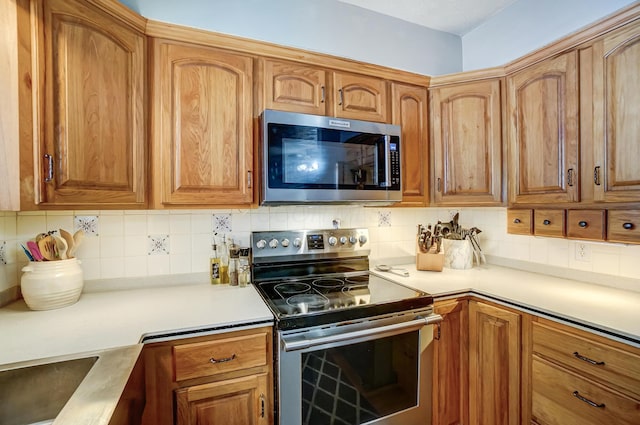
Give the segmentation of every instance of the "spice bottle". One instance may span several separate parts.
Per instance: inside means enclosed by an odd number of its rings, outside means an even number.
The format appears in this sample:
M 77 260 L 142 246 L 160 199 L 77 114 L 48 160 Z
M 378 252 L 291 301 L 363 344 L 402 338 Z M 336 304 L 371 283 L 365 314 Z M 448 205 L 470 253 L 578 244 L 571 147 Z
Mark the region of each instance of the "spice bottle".
M 238 275 L 240 267 L 239 264 L 239 246 L 233 243 L 232 239 L 229 248 L 229 253 L 230 257 L 229 264 L 229 282 L 231 286 L 238 286 Z
M 221 284 L 220 265 L 220 258 L 217 251 L 217 245 L 212 243 L 212 249 L 210 257 L 210 268 L 209 266 L 210 278 L 211 284 Z

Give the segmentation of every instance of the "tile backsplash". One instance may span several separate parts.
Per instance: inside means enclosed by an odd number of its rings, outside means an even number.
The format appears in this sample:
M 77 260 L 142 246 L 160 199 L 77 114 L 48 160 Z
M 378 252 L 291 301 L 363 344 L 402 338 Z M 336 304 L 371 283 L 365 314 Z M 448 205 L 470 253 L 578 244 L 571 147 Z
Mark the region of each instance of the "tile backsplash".
M 417 225 L 449 220 L 456 212 L 460 212 L 460 224 L 464 227 L 479 227 L 482 231 L 479 236 L 483 251 L 489 256 L 564 268 L 584 272 L 594 272 L 611 276 L 611 286 L 616 286 L 616 277 L 640 279 L 640 268 L 637 263 L 640 256 L 640 246 L 588 242 L 560 239 L 512 235 L 506 233 L 506 208 L 367 208 L 359 206 L 339 206 L 313 207 L 298 206 L 294 207 L 267 207 L 251 210 L 94 211 L 0 212 L 0 293 L 13 289 L 19 284 L 21 267 L 27 262 L 20 246 L 38 233 L 61 228 L 74 231 L 82 227 L 86 235 L 77 253 L 87 280 L 204 272 L 207 268 L 213 235 L 232 237 L 238 243 L 246 247 L 251 231 L 268 230 L 331 228 L 336 220 L 342 227 L 367 227 L 370 233 L 372 261 L 379 258 L 390 259 L 415 255 L 415 236 Z

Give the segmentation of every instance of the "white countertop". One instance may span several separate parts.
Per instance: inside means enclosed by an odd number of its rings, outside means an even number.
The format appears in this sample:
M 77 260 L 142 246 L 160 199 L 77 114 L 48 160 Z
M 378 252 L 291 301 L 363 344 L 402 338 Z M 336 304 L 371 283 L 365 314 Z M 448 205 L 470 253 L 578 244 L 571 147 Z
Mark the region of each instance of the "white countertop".
M 513 304 L 526 310 L 532 310 L 551 318 L 555 317 L 564 319 L 631 345 L 640 346 L 640 293 L 568 279 L 492 265 L 484 265 L 467 270 L 445 269 L 441 272 L 417 271 L 414 264 L 395 265 L 409 271 L 410 277 L 403 277 L 393 274 L 371 270 L 375 273 L 416 289 L 432 294 L 436 299 L 452 295 L 470 292 L 492 298 L 497 298 L 507 304 Z
M 22 299 L 0 309 L 0 365 L 9 363 L 138 344 L 144 335 L 174 331 L 197 331 L 217 327 L 236 326 L 274 320 L 273 316 L 252 285 L 245 288 L 222 285 L 210 285 L 204 278 L 201 283 L 180 284 L 181 277 L 176 277 L 176 285 L 125 290 L 83 293 L 76 304 L 55 310 L 41 311 L 30 311 Z

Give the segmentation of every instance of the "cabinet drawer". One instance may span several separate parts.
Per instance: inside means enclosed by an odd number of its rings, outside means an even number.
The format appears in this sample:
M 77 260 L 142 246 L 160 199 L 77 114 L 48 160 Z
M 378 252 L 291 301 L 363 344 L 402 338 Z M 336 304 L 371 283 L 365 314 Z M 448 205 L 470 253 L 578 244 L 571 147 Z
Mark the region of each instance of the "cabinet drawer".
M 552 360 L 572 368 L 581 374 L 605 383 L 610 386 L 640 399 L 640 354 L 626 351 L 558 329 L 550 327 L 540 323 L 533 323 L 533 351 Z
M 609 210 L 608 213 L 607 240 L 612 242 L 635 243 L 640 243 L 640 210 L 619 210 L 613 211 Z
M 570 371 L 552 364 L 534 356 L 532 362 L 532 412 L 533 420 L 543 425 L 600 425 L 605 424 L 632 425 L 640 423 L 640 403 L 592 382 Z
M 173 346 L 173 351 L 175 370 L 175 380 L 179 381 L 199 377 L 207 376 L 249 368 L 267 365 L 267 333 L 253 334 L 196 343 Z
M 606 218 L 606 210 L 568 210 L 567 215 L 567 237 L 575 239 L 592 240 L 604 240 L 606 236 L 606 228 L 605 224 Z
M 536 209 L 534 212 L 534 235 L 539 236 L 560 237 L 564 237 L 566 233 L 565 220 L 565 210 L 558 210 Z
M 507 232 L 511 234 L 531 235 L 533 230 L 533 210 L 527 209 L 507 209 Z

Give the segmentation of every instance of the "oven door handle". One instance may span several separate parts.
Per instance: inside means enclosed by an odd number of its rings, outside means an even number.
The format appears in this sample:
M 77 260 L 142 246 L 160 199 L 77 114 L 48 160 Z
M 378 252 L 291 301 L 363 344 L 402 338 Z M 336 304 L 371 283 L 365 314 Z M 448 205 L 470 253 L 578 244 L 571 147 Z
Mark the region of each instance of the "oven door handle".
M 326 344 L 335 344 L 346 341 L 353 342 L 356 340 L 362 340 L 392 336 L 401 333 L 409 332 L 427 325 L 438 323 L 442 321 L 442 316 L 437 314 L 431 314 L 427 316 L 419 316 L 412 320 L 383 326 L 378 326 L 370 328 L 313 338 L 297 339 L 292 341 L 282 340 L 282 349 L 286 352 L 301 350 Z

